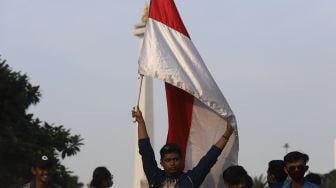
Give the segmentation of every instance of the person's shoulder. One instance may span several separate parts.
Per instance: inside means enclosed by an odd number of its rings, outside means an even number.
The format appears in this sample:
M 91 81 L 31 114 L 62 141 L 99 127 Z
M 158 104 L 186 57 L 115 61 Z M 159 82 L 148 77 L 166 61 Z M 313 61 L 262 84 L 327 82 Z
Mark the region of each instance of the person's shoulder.
M 304 188 L 320 188 L 320 186 L 307 181 L 304 183 Z
M 285 184 L 281 187 L 284 188 L 290 188 L 290 182 Z

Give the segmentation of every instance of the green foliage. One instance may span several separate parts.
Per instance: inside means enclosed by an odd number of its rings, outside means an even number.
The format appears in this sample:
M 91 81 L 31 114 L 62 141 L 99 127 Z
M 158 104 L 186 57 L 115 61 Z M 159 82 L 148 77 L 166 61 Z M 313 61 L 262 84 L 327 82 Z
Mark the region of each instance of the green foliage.
M 261 176 L 257 176 L 253 178 L 253 188 L 265 188 L 267 184 L 266 177 L 263 176 L 263 174 L 259 175 Z
M 42 154 L 46 154 L 56 162 L 56 166 L 52 171 L 55 181 L 63 187 L 81 187 L 82 183 L 78 183 L 78 178 L 74 176 L 61 164 L 59 159 L 75 155 L 79 151 L 82 144 L 82 138 L 78 135 L 71 135 L 70 130 L 63 127 L 62 125 L 58 126 L 49 124 L 41 121 L 32 114 L 26 113 L 29 107 L 38 103 L 42 94 L 39 91 L 39 86 L 34 86 L 30 84 L 27 75 L 17 72 L 12 71 L 5 61 L 0 59 L 0 175 L 1 187 L 16 187 L 28 181 L 31 177 L 31 163 L 36 156 Z
M 336 170 L 333 170 L 328 173 L 323 175 L 322 176 L 322 186 L 320 187 L 327 188 L 335 188 L 336 186 Z

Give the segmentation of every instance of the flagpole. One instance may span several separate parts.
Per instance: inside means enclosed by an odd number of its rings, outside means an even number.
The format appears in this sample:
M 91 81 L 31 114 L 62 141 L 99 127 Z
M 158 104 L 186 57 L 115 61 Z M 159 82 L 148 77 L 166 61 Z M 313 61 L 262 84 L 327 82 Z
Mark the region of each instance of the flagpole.
M 141 109 L 144 119 L 146 123 L 146 127 L 150 138 L 154 138 L 153 136 L 154 129 L 153 124 L 154 123 L 153 119 L 154 115 L 153 108 L 153 82 L 152 78 L 145 76 L 140 74 L 138 79 L 140 79 L 138 85 L 139 83 L 139 89 L 138 98 L 136 102 L 135 100 L 137 106 Z M 138 139 L 137 132 L 135 129 L 134 135 L 135 133 L 134 148 L 134 169 L 133 184 L 133 188 L 148 188 L 149 186 L 144 171 L 143 172 L 141 157 L 139 153 L 138 144 Z M 141 18 L 141 23 L 135 25 L 134 27 L 133 34 L 139 38 L 139 46 L 141 47 L 143 42 L 145 30 L 146 30 L 146 24 L 148 19 L 149 11 L 149 7 L 147 3 L 144 8 L 143 14 Z M 150 140 L 154 145 L 154 139 Z
M 137 108 L 139 105 L 141 95 L 142 87 L 143 79 L 144 75 L 140 74 L 140 77 L 137 78 L 140 79 L 139 84 L 138 92 L 138 96 L 136 106 Z
M 141 95 L 142 88 L 143 80 L 144 75 L 140 74 L 139 75 L 138 79 L 140 79 L 139 83 L 138 86 L 139 84 L 138 89 L 138 95 L 137 102 L 135 108 L 136 109 L 140 108 L 139 107 L 139 106 Z M 134 123 L 137 121 L 135 120 L 132 122 Z

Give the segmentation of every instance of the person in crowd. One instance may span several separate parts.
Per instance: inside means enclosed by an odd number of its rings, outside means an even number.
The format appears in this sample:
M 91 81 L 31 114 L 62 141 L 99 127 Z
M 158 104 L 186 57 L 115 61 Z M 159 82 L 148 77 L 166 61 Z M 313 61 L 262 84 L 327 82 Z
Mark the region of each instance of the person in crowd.
M 90 184 L 90 188 L 108 188 L 112 186 L 113 184 L 113 176 L 110 172 L 106 167 L 101 166 L 96 168 L 95 169 L 93 172 L 92 179 Z
M 299 152 L 300 151 L 293 151 L 284 156 L 285 168 L 284 166 L 285 171 L 291 179 L 291 181 L 283 186 L 283 188 L 318 188 L 321 186 L 316 185 L 305 180 L 304 176 L 308 169 L 307 162 L 309 161 L 309 157 L 307 154 Z
M 225 170 L 224 171 L 222 175 L 224 182 L 227 188 L 252 188 L 253 186 L 253 182 L 252 178 L 248 175 L 247 171 L 241 166 L 237 165 L 234 165 L 229 167 Z
M 319 186 L 321 186 L 322 180 L 320 175 L 315 173 L 310 173 L 306 175 L 305 178 L 306 181 L 310 182 Z
M 269 188 L 281 188 L 284 184 L 287 178 L 287 175 L 285 171 L 284 170 L 285 164 L 283 160 L 273 160 L 268 163 L 267 176 L 267 181 Z
M 163 170 L 160 169 L 157 164 L 152 146 L 151 146 L 142 114 L 138 107 L 134 107 L 132 111 L 132 116 L 138 124 L 138 136 L 139 152 L 142 157 L 143 167 L 146 176 L 150 187 L 169 187 L 192 188 L 196 188 L 200 186 L 209 172 L 212 167 L 216 162 L 218 156 L 219 156 L 229 140 L 229 139 L 233 132 L 233 129 L 228 120 L 228 122 L 226 130 L 216 143 L 210 149 L 194 168 L 184 173 L 182 167 L 183 163 L 181 150 L 179 146 L 174 144 L 167 144 L 162 147 L 160 151 L 160 157 L 161 155 L 160 163 L 163 168 Z
M 49 171 L 52 167 L 54 164 L 50 158 L 46 155 L 39 155 L 32 165 L 31 171 L 34 177 L 33 177 L 31 181 L 25 184 L 22 188 L 59 188 L 61 187 L 57 185 L 53 183 L 52 182 L 50 176 Z

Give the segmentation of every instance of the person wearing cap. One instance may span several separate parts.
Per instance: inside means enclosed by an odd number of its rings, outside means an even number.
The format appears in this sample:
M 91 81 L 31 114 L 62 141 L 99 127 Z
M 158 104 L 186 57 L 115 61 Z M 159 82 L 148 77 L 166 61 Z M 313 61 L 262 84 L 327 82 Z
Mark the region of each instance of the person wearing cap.
M 60 188 L 58 185 L 51 183 L 49 175 L 49 170 L 53 165 L 52 161 L 45 155 L 41 155 L 43 156 L 39 156 L 33 164 L 31 170 L 31 171 L 34 176 L 30 182 L 22 186 L 24 187 L 21 188 Z
M 229 139 L 233 132 L 232 126 L 228 123 L 225 133 L 219 139 L 210 149 L 207 153 L 198 163 L 192 170 L 188 170 L 187 172 L 183 172 L 182 166 L 183 166 L 182 156 L 180 147 L 174 144 L 165 144 L 160 151 L 161 158 L 160 163 L 164 170 L 158 168 L 153 149 L 150 143 L 145 124 L 142 114 L 138 107 L 134 107 L 132 111 L 132 116 L 138 124 L 138 136 L 139 152 L 142 157 L 143 168 L 149 184 L 149 187 L 159 187 L 157 188 L 168 187 L 195 188 L 200 186 L 209 172 L 212 167 L 216 162 L 218 157 L 226 145 Z

